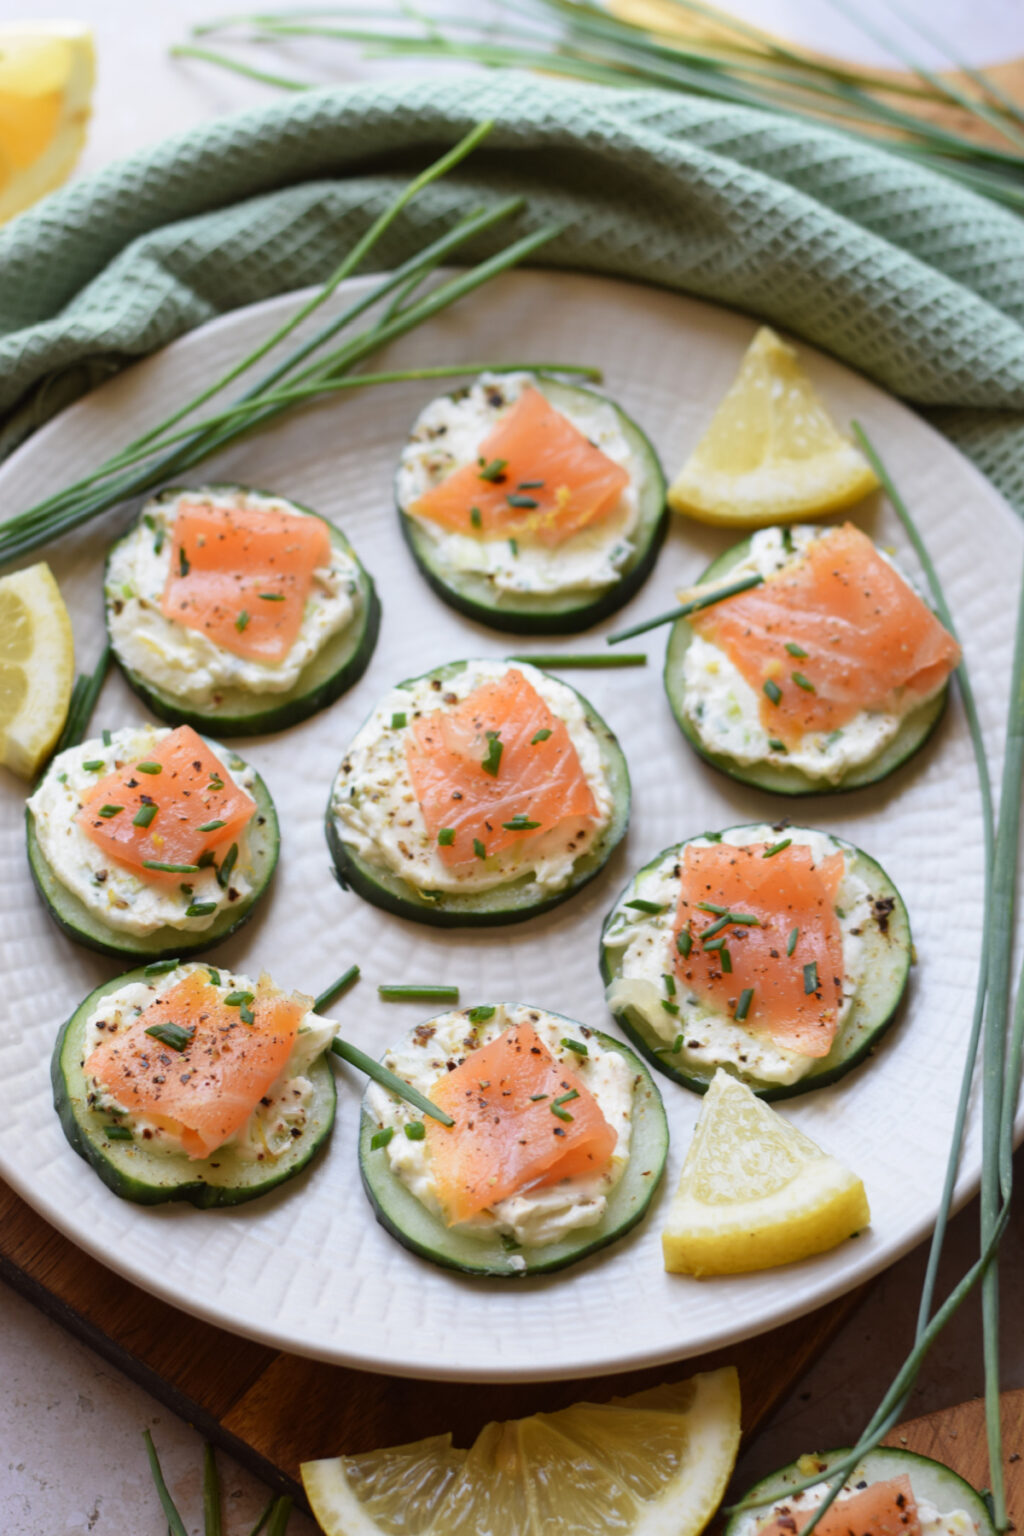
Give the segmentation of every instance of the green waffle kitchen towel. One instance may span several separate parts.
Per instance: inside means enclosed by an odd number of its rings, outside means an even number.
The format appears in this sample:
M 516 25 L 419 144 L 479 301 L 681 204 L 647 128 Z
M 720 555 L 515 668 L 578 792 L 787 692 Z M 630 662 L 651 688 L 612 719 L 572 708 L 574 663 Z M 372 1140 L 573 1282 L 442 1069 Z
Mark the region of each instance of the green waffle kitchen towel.
M 69 186 L 0 231 L 0 454 L 102 377 L 223 311 L 323 279 L 407 178 L 484 117 L 496 120 L 489 139 L 453 175 L 420 196 L 374 251 L 374 268 L 394 265 L 468 209 L 516 192 L 528 198 L 516 234 L 557 217 L 565 232 L 540 254 L 543 262 L 646 281 L 746 310 L 826 349 L 920 409 L 970 455 L 1024 516 L 1024 220 L 934 174 L 832 131 L 673 94 L 566 84 L 514 74 L 479 73 L 456 78 L 379 83 L 315 91 L 202 125 Z M 478 257 L 509 237 L 507 227 L 472 251 Z

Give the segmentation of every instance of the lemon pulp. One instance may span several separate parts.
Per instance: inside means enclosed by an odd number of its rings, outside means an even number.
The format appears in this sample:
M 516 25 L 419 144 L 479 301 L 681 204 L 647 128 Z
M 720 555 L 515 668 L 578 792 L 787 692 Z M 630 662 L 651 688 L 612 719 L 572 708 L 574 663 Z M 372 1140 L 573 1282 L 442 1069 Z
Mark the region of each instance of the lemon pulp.
M 56 743 L 67 714 L 73 680 L 74 658 L 70 620 L 56 581 L 46 563 L 39 563 L 0 580 L 0 761 L 24 778 L 32 778 Z
M 63 182 L 72 169 L 84 142 L 94 79 L 94 57 L 91 33 L 80 22 L 50 22 L 0 23 L 0 223 L 8 219 Z

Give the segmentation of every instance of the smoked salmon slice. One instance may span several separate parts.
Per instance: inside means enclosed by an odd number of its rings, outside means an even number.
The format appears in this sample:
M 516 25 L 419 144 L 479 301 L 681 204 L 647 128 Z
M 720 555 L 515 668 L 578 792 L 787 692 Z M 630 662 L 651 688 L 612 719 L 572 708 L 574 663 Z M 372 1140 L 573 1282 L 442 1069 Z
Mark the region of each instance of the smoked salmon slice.
M 97 1080 L 131 1114 L 144 1115 L 177 1132 L 190 1158 L 205 1158 L 243 1127 L 257 1104 L 284 1069 L 307 1003 L 279 994 L 262 977 L 255 993 L 230 993 L 239 1002 L 229 1005 L 203 970 L 192 971 L 127 1026 L 98 1046 L 85 1062 L 86 1075 Z M 155 1028 L 165 1034 L 163 1040 L 149 1032 Z M 181 1048 L 166 1043 L 173 1038 Z
M 86 835 L 108 855 L 147 880 L 180 878 L 180 872 L 171 874 L 147 868 L 148 863 L 195 866 L 239 838 L 256 810 L 255 803 L 245 790 L 236 785 L 220 760 L 190 726 L 180 726 L 159 742 L 148 757 L 120 766 L 88 790 L 75 820 Z
M 904 1473 L 889 1480 L 874 1483 L 864 1490 L 838 1500 L 825 1512 L 815 1528 L 826 1536 L 920 1536 L 921 1528 L 919 1513 L 909 1477 Z M 809 1522 L 814 1512 L 813 1507 L 802 1509 L 788 1508 L 758 1530 L 757 1536 L 796 1536 Z
M 498 680 L 485 682 L 453 708 L 414 718 L 406 739 L 406 757 L 411 779 L 429 833 L 448 867 L 471 866 L 476 861 L 564 827 L 569 851 L 584 837 L 597 817 L 597 805 L 564 721 L 553 714 L 535 688 L 517 668 L 511 668 Z
M 826 533 L 764 584 L 717 604 L 689 619 L 696 632 L 723 650 L 759 696 L 761 722 L 769 733 L 793 747 L 806 733 L 839 730 L 862 711 L 899 712 L 934 693 L 960 661 L 960 646 L 903 578 L 879 553 L 866 535 L 849 523 Z
M 739 1008 L 743 1025 L 755 1033 L 766 1034 L 778 1045 L 811 1057 L 826 1057 L 835 1038 L 844 977 L 842 935 L 834 903 L 844 870 L 844 856 L 837 851 L 815 867 L 809 847 L 791 844 L 770 855 L 766 843 L 737 846 L 722 843 L 704 847 L 686 846 L 682 867 L 675 929 L 676 970 L 683 984 L 697 997 L 734 1017 Z M 722 915 L 735 913 L 739 921 L 722 923 Z
M 407 511 L 452 531 L 484 539 L 508 538 L 553 548 L 610 514 L 629 481 L 628 472 L 597 447 L 534 387 L 528 386 L 479 446 L 477 462 L 461 467 L 413 503 Z
M 249 502 L 242 507 L 183 501 L 174 524 L 169 567 L 160 610 L 171 621 L 206 634 L 215 644 L 241 657 L 271 664 L 284 660 L 299 633 L 315 570 L 331 563 L 329 530 L 321 519 Z
M 461 1064 L 435 1084 L 430 1098 L 456 1121 L 450 1128 L 428 1118 L 424 1120 L 432 1176 L 449 1226 L 464 1221 L 513 1194 L 600 1171 L 609 1163 L 618 1138 L 588 1088 L 574 1071 L 556 1061 L 528 1022 L 512 1026 L 491 1042 L 471 1052 Z

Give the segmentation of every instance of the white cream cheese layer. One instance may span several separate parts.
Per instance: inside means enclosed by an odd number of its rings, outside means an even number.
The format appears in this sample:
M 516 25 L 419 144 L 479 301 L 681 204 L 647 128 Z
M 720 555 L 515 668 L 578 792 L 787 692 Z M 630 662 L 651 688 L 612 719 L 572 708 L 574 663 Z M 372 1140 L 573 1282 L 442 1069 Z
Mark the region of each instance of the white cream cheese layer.
M 109 746 L 97 738 L 61 752 L 28 802 L 42 853 L 56 877 L 83 905 L 106 925 L 123 933 L 144 936 L 166 926 L 186 933 L 203 932 L 215 922 L 220 912 L 250 894 L 253 888 L 248 839 L 243 835 L 238 840 L 238 856 L 227 888 L 220 887 L 213 866 L 188 876 L 189 893 L 182 890 L 179 882 L 147 881 L 114 859 L 90 839 L 75 819 L 86 791 L 119 766 L 151 756 L 156 745 L 172 733 L 167 727 L 139 726 L 112 732 Z M 231 781 L 252 796 L 256 773 L 229 752 L 223 761 Z M 213 903 L 213 910 L 196 917 L 186 917 L 186 909 L 193 903 Z M 86 768 L 85 763 L 100 763 L 99 768 Z
M 677 852 L 671 849 L 658 865 L 644 872 L 628 887 L 611 918 L 604 941 L 620 974 L 608 987 L 607 1000 L 613 1011 L 629 1007 L 637 1010 L 666 1046 L 680 1045 L 668 1059 L 680 1069 L 730 1067 L 742 1074 L 780 1085 L 798 1082 L 820 1059 L 777 1046 L 767 1034 L 756 1033 L 691 994 L 679 983 L 673 997 L 666 990 L 664 976 L 677 976 L 674 932 L 680 889 Z M 871 891 L 851 868 L 848 846 L 817 830 L 786 827 L 784 835 L 797 845 L 809 847 L 816 865 L 838 850 L 848 862 L 838 892 L 837 907 L 843 947 L 843 997 L 839 1012 L 840 1026 L 848 1014 L 864 972 L 865 948 L 861 934 L 872 918 Z M 779 829 L 764 825 L 726 830 L 720 841 L 736 846 L 779 841 Z M 638 899 L 657 904 L 663 909 L 655 915 L 626 907 L 625 901 Z M 708 838 L 695 838 L 692 847 L 710 846 Z M 662 1005 L 666 1000 L 678 1006 L 678 1014 L 669 1012 Z
M 918 1495 L 915 1489 L 914 1494 L 922 1536 L 978 1536 L 977 1527 L 968 1513 L 960 1508 L 944 1513 L 931 1501 Z M 823 1482 L 801 1492 L 787 1496 L 776 1503 L 770 1512 L 750 1513 L 740 1520 L 734 1536 L 756 1536 L 756 1532 L 776 1516 L 815 1507 L 829 1491 L 829 1483 Z M 844 1485 L 836 1501 L 836 1508 L 841 1509 L 844 1500 L 854 1497 L 869 1485 L 862 1467 L 858 1467 Z M 913 1470 L 910 1469 L 911 1485 L 913 1491 Z
M 694 635 L 683 660 L 684 711 L 705 748 L 744 765 L 767 761 L 781 767 L 794 768 L 811 777 L 834 782 L 853 768 L 874 759 L 896 736 L 907 714 L 925 701 L 918 697 L 901 713 L 862 711 L 838 731 L 806 733 L 798 745 L 781 752 L 770 747 L 771 736 L 760 720 L 760 697 L 723 650 L 698 634 Z M 730 580 L 756 573 L 766 577 L 777 572 L 823 533 L 820 527 L 799 525 L 787 530 L 772 528 L 760 530 L 752 536 L 749 554 L 729 570 Z M 899 570 L 884 550 L 878 552 Z
M 523 1005 L 499 1004 L 490 1019 L 474 1024 L 466 1011 L 450 1012 L 413 1029 L 382 1058 L 387 1067 L 428 1097 L 435 1081 L 448 1075 L 449 1061 L 458 1067 L 470 1051 L 486 1044 L 515 1024 L 529 1023 L 557 1061 L 564 1061 L 586 1085 L 618 1137 L 610 1165 L 601 1174 L 571 1179 L 511 1196 L 452 1230 L 484 1237 L 502 1233 L 525 1247 L 541 1247 L 564 1240 L 575 1231 L 597 1225 L 604 1218 L 608 1195 L 624 1173 L 630 1153 L 633 1074 L 623 1054 L 602 1048 L 592 1032 L 557 1015 Z M 444 1220 L 431 1173 L 428 1141 L 412 1141 L 403 1133 L 405 1125 L 421 1119 L 420 1112 L 375 1083 L 369 1083 L 364 1099 L 364 1110 L 379 1128 L 391 1127 L 396 1133 L 378 1155 L 387 1155 L 392 1171 L 431 1213 Z M 567 1050 L 560 1042 L 568 1034 L 585 1040 L 589 1053 L 584 1059 Z
M 181 503 L 199 501 L 228 508 L 263 507 L 299 515 L 311 516 L 284 499 L 243 489 L 202 487 L 165 501 L 154 500 L 147 504 L 137 525 L 112 551 L 107 574 L 108 624 L 113 645 L 123 663 L 148 683 L 191 704 L 216 706 L 218 691 L 234 687 L 257 693 L 280 693 L 293 687 L 304 667 L 320 652 L 329 639 L 351 623 L 361 603 L 355 563 L 332 543 L 330 564 L 316 571 L 297 639 L 283 660 L 273 664 L 238 656 L 215 643 L 206 633 L 166 619 L 160 605 L 170 565 L 173 528 Z
M 432 541 L 443 564 L 452 571 L 486 576 L 497 592 L 546 594 L 605 587 L 615 582 L 634 547 L 630 538 L 638 520 L 638 492 L 646 467 L 632 449 L 614 406 L 594 394 L 579 392 L 570 401 L 559 394 L 556 408 L 608 457 L 626 469 L 631 479 L 608 516 L 554 548 L 511 544 L 507 539 L 485 540 L 451 532 L 426 518 L 415 518 L 416 524 Z M 436 398 L 420 414 L 402 454 L 397 479 L 397 500 L 406 513 L 416 500 L 464 465 L 477 460 L 479 446 L 529 383 L 544 391 L 544 381 L 524 373 L 484 374 L 463 394 Z
M 476 659 L 443 681 L 428 676 L 388 692 L 349 746 L 332 790 L 331 807 L 342 839 L 367 862 L 383 865 L 420 890 L 483 891 L 530 873 L 544 890 L 557 891 L 569 881 L 575 862 L 584 855 L 611 820 L 614 803 L 599 744 L 576 692 L 528 664 Z M 597 806 L 597 819 L 588 826 L 582 821 L 571 830 L 535 836 L 479 862 L 479 868 L 454 872 L 446 866 L 426 826 L 408 769 L 405 744 L 408 730 L 415 717 L 454 706 L 486 682 L 500 679 L 512 666 L 519 670 L 566 727 Z
M 314 1061 L 328 1048 L 338 1029 L 337 1023 L 310 1011 L 301 1019 L 286 1066 L 258 1104 L 243 1127 L 216 1150 L 229 1148 L 244 1161 L 254 1162 L 277 1159 L 305 1130 L 315 1090 L 306 1074 Z M 215 984 L 218 997 L 225 998 L 235 991 L 256 991 L 253 981 L 243 975 L 197 963 L 185 963 L 168 973 L 147 981 L 132 982 L 103 998 L 86 1022 L 84 1038 L 85 1061 L 105 1041 L 128 1028 L 146 1008 L 156 1002 L 193 971 L 205 971 Z M 184 1150 L 179 1136 L 170 1128 L 145 1115 L 132 1113 L 96 1080 L 87 1076 L 86 1082 L 90 1106 L 117 1115 L 117 1122 L 132 1127 L 135 1138 L 151 1152 L 180 1156 Z

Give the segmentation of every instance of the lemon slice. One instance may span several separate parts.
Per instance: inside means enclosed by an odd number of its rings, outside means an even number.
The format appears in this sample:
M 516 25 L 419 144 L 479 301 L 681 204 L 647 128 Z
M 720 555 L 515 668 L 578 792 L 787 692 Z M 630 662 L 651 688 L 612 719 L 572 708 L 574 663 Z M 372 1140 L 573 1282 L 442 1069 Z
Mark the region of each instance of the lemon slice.
M 722 400 L 708 428 L 667 493 L 672 509 L 707 523 L 736 528 L 754 528 L 816 516 L 848 506 L 878 487 L 877 477 L 860 451 L 840 434 L 798 362 L 796 352 L 767 327 L 760 328 L 746 352 L 736 379 Z
M 94 79 L 93 35 L 80 21 L 0 23 L 0 222 L 5 221 L 63 182 L 71 171 L 84 143 Z
M 735 1078 L 720 1068 L 709 1086 L 663 1233 L 664 1264 L 669 1271 L 700 1275 L 738 1273 L 786 1264 L 832 1248 L 868 1224 L 871 1216 L 862 1182 Z
M 740 1429 L 739 1385 L 735 1369 L 726 1368 L 601 1405 L 581 1403 L 559 1412 L 486 1425 L 469 1451 L 453 1448 L 450 1434 L 362 1455 L 309 1462 L 302 1466 L 303 1481 L 313 1512 L 327 1536 L 461 1536 L 485 1530 L 492 1536 L 619 1536 L 697 1536 L 712 1517 L 722 1497 L 737 1454 Z
M 0 580 L 0 761 L 24 778 L 31 778 L 55 745 L 67 714 L 74 674 L 73 640 L 69 615 L 49 566 L 42 562 Z

